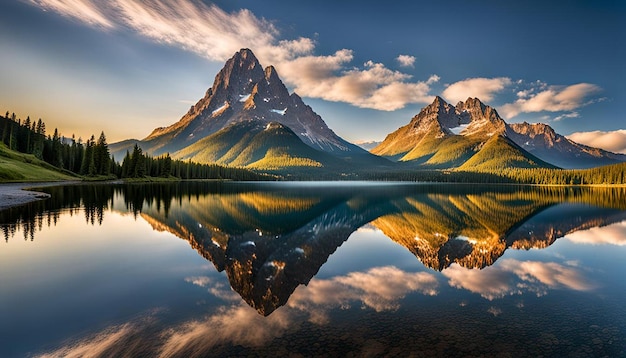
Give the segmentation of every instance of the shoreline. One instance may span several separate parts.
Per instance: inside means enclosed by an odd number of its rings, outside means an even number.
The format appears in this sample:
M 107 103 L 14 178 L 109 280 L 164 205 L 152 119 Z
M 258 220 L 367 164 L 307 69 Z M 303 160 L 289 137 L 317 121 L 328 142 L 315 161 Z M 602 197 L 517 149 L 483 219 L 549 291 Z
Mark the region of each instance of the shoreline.
M 50 195 L 46 193 L 31 190 L 31 188 L 38 188 L 62 185 L 70 185 L 80 183 L 80 181 L 59 181 L 55 182 L 33 182 L 11 183 L 0 183 L 0 211 L 14 207 L 23 205 L 40 200 L 48 199 Z
M 88 182 L 77 180 L 72 180 L 68 181 L 21 182 L 15 183 L 0 183 L 0 211 L 11 208 L 23 205 L 40 200 L 44 200 L 50 198 L 49 194 L 32 190 L 34 188 L 39 188 L 66 185 L 84 184 Z M 613 188 L 625 188 L 626 184 L 593 184 L 577 185 L 555 184 L 528 184 L 506 183 L 491 184 L 487 183 L 471 183 L 441 182 L 421 182 L 399 181 L 395 184 L 401 183 L 420 184 L 430 183 L 428 184 L 451 184 L 474 185 L 514 185 L 528 186 L 571 187 Z M 153 183 L 150 181 L 128 181 L 131 183 Z M 117 180 L 104 182 L 111 183 L 120 183 L 125 181 Z M 268 182 L 274 183 L 276 181 L 254 181 L 255 183 Z M 290 182 L 304 182 L 302 181 L 285 181 L 281 183 Z M 338 181 L 346 183 L 351 182 L 350 179 L 345 181 Z M 377 182 L 385 183 L 385 181 L 379 181 Z

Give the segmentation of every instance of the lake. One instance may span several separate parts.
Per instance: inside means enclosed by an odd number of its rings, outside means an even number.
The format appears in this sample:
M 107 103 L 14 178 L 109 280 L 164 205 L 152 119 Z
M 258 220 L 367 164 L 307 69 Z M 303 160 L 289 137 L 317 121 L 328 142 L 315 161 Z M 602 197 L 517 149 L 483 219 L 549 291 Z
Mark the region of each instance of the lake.
M 53 198 L 0 212 L 0 221 L 4 242 L 0 246 L 0 357 L 47 356 L 151 356 L 174 357 L 213 356 L 495 356 L 614 357 L 626 355 L 626 259 L 626 188 L 549 187 L 349 182 L 294 182 L 254 183 L 185 182 L 168 184 L 80 185 L 41 188 Z

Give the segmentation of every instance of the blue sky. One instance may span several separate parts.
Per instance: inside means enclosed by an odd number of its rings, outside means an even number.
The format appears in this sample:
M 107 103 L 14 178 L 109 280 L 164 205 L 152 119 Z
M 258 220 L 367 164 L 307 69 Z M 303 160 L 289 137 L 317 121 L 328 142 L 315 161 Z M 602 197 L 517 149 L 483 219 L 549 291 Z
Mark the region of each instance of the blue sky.
M 508 122 L 544 122 L 576 140 L 626 153 L 626 125 L 622 103 L 626 102 L 626 4 L 622 1 L 534 1 L 516 2 L 486 1 L 393 2 L 373 1 L 284 1 L 233 0 L 227 1 L 165 0 L 17 0 L 0 2 L 0 110 L 42 119 L 68 136 L 73 133 L 84 138 L 103 129 L 111 142 L 128 138 L 143 138 L 154 128 L 176 122 L 204 93 L 227 58 L 243 46 L 253 50 L 264 66 L 273 65 L 291 91 L 296 91 L 339 135 L 351 141 L 379 140 L 408 121 L 437 94 L 453 104 L 472 95 L 493 106 Z

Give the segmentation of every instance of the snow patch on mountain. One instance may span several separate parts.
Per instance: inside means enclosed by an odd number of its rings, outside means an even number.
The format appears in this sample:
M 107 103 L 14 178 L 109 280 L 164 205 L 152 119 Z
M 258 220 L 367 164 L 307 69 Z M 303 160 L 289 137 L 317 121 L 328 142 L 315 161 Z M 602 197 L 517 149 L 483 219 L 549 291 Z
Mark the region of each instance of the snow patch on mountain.
M 456 135 L 460 135 L 464 130 L 468 128 L 469 124 L 469 123 L 465 124 L 462 124 L 458 126 L 453 128 L 449 128 L 449 129 L 452 133 Z
M 218 116 L 228 109 L 230 106 L 231 105 L 227 102 L 224 102 L 224 104 L 218 108 L 212 111 L 212 117 L 214 117 Z

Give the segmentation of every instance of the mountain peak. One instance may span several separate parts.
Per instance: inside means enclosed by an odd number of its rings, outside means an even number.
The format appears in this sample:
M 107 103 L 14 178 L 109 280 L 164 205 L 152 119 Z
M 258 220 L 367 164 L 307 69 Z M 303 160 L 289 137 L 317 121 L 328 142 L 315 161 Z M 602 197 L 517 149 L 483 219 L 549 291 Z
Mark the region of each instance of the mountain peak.
M 246 58 L 250 57 L 256 60 L 256 56 L 254 54 L 250 49 L 246 48 L 242 48 L 235 54 L 239 54 L 242 58 Z
M 275 67 L 270 65 L 266 67 L 264 72 L 265 74 L 265 78 L 267 81 L 271 81 L 273 79 L 278 79 L 278 77 Z
M 431 105 L 435 106 L 439 106 L 447 104 L 447 103 L 443 98 L 439 96 L 435 96 L 435 97 Z
M 485 131 L 491 135 L 496 132 L 503 133 L 506 128 L 506 124 L 493 107 L 484 104 L 477 98 L 470 97 L 464 102 L 459 102 L 456 106 L 456 112 L 462 117 L 468 117 L 468 118 L 458 123 L 468 123 L 469 125 L 464 132 L 466 134 L 480 133 Z
M 143 140 L 151 143 L 145 147 L 149 149 L 151 154 L 159 154 L 167 151 L 174 152 L 191 145 L 232 124 L 247 121 L 253 121 L 264 127 L 269 122 L 277 122 L 294 132 L 297 137 L 312 148 L 331 153 L 336 156 L 350 158 L 375 158 L 358 147 L 347 142 L 332 131 L 321 118 L 295 94 L 290 94 L 287 88 L 281 80 L 276 69 L 272 66 L 263 68 L 251 50 L 244 48 L 234 54 L 225 64 L 216 76 L 212 86 L 198 102 L 177 122 L 166 128 L 157 129 Z

